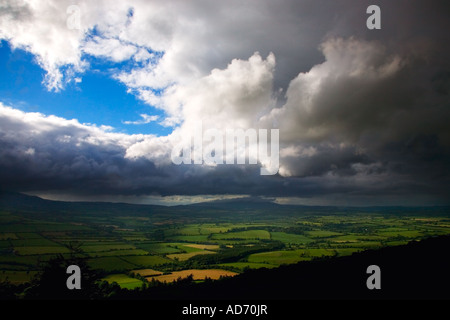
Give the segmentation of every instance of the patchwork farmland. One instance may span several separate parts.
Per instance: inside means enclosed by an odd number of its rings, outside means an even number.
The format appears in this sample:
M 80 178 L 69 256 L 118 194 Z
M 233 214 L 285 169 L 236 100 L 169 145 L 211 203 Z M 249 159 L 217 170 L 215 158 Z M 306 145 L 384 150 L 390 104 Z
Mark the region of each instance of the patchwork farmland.
M 205 211 L 189 208 L 175 209 L 167 208 L 160 212 L 147 212 L 143 206 L 110 213 L 104 210 L 95 211 L 87 205 L 84 211 L 73 210 L 69 215 L 57 210 L 54 214 L 43 213 L 33 210 L 13 210 L 1 209 L 0 214 L 0 280 L 18 284 L 28 282 L 40 271 L 47 261 L 58 255 L 68 257 L 75 252 L 85 258 L 90 268 L 102 271 L 104 280 L 128 289 L 137 288 L 150 281 L 168 282 L 192 275 L 195 281 L 202 281 L 206 278 L 217 279 L 223 276 L 232 276 L 243 272 L 247 269 L 276 268 L 284 264 L 349 255 L 360 251 L 404 244 L 409 242 L 439 235 L 450 234 L 450 219 L 448 213 L 439 211 L 427 212 L 414 211 L 388 212 L 384 210 L 352 211 L 348 212 L 311 210 L 285 211 L 280 205 L 280 213 L 259 209 L 218 216 L 214 210 Z

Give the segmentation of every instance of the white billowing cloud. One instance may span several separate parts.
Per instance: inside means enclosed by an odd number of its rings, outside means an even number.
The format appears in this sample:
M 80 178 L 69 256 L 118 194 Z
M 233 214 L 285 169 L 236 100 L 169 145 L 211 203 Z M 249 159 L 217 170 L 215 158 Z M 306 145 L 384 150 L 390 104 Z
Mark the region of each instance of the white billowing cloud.
M 127 24 L 130 5 L 121 2 L 112 4 L 108 1 L 80 1 L 75 4 L 70 0 L 52 0 L 48 1 L 40 0 L 5 0 L 0 2 L 0 38 L 8 41 L 15 48 L 23 49 L 35 55 L 37 63 L 47 72 L 42 83 L 51 91 L 61 91 L 66 83 L 79 78 L 76 74 L 81 74 L 89 67 L 89 63 L 82 57 L 86 53 L 102 57 L 118 62 L 129 58 L 139 50 L 134 45 L 117 39 L 121 29 Z M 103 37 L 88 37 L 95 27 L 105 36 Z M 139 57 L 143 57 L 142 52 Z
M 199 146 L 193 145 L 192 139 L 200 129 L 203 136 L 202 147 L 205 155 L 207 148 L 212 148 L 217 139 L 206 139 L 205 134 L 212 129 L 224 138 L 227 130 L 248 129 L 259 130 L 261 116 L 268 113 L 274 106 L 276 102 L 272 95 L 273 77 L 275 66 L 275 57 L 271 52 L 266 59 L 262 58 L 259 53 L 255 53 L 247 60 L 234 59 L 225 69 L 213 69 L 209 75 L 185 85 L 175 85 L 169 89 L 163 99 L 164 103 L 170 111 L 173 121 L 180 124 L 168 138 L 171 143 L 161 143 L 161 138 L 150 138 L 128 148 L 126 156 L 130 158 L 143 157 L 154 160 L 155 155 L 164 155 L 163 149 L 170 155 L 174 146 L 194 149 Z M 257 140 L 254 144 L 249 144 L 239 152 L 257 148 Z M 246 159 L 246 163 L 250 162 L 250 155 Z M 220 140 L 219 144 L 225 147 Z
M 275 56 L 271 54 L 264 60 L 259 53 L 255 53 L 247 60 L 234 59 L 224 70 L 215 69 L 208 75 L 199 79 L 188 85 L 181 85 L 172 87 L 164 98 L 164 102 L 170 110 L 177 110 L 170 115 L 175 116 L 179 115 L 185 126 L 195 126 L 198 121 L 203 121 L 203 128 L 213 127 L 217 129 L 224 129 L 228 127 L 241 128 L 255 128 L 261 116 L 270 111 L 276 105 L 272 95 L 273 76 L 275 65 Z
M 121 62 L 129 59 L 138 52 L 138 47 L 128 44 L 121 43 L 118 39 L 112 38 L 104 38 L 97 36 L 95 36 L 83 46 L 83 51 L 94 56 L 100 57 L 104 57 L 111 60 L 115 62 Z M 141 61 L 144 53 L 140 53 L 140 59 Z
M 99 126 L 79 123 L 76 119 L 69 120 L 55 116 L 48 116 L 35 112 L 24 112 L 5 105 L 0 102 L 0 125 L 3 138 L 13 141 L 22 141 L 18 146 L 22 148 L 26 147 L 27 153 L 35 155 L 37 147 L 32 144 L 28 146 L 26 143 L 35 140 L 40 140 L 39 136 L 51 138 L 47 143 L 44 139 L 39 143 L 44 143 L 50 145 L 55 141 L 62 144 L 70 144 L 74 146 L 80 146 L 88 144 L 94 146 L 105 146 L 109 145 L 121 148 L 127 148 L 136 143 L 143 140 L 144 135 L 130 135 L 119 133 L 111 132 L 112 127 L 104 126 Z
M 180 143 L 190 144 L 193 134 L 201 121 L 204 131 L 213 128 L 220 130 L 224 135 L 226 129 L 258 129 L 260 116 L 271 110 L 275 103 L 272 95 L 273 75 L 275 64 L 275 58 L 273 54 L 269 54 L 265 60 L 256 53 L 247 60 L 234 59 L 224 70 L 215 69 L 208 75 L 193 82 L 189 85 L 173 87 L 164 98 L 164 102 L 170 108 L 177 110 L 172 113 L 174 119 L 181 124 L 172 134 L 166 137 L 157 137 L 150 135 L 135 135 L 129 136 L 112 132 L 112 128 L 106 128 L 82 125 L 75 120 L 65 120 L 51 116 L 47 117 L 40 114 L 27 114 L 14 109 L 5 109 L 4 113 L 13 112 L 17 113 L 17 117 L 24 117 L 28 130 L 32 130 L 27 125 L 34 122 L 39 123 L 38 133 L 46 128 L 56 134 L 61 126 L 71 123 L 77 128 L 76 132 L 89 132 L 76 139 L 73 134 L 60 133 L 56 140 L 60 143 L 67 143 L 101 145 L 108 141 L 124 149 L 124 158 L 129 159 L 145 158 L 158 165 L 166 165 L 171 164 L 170 156 L 174 146 Z M 155 115 L 141 114 L 141 119 L 136 121 L 124 121 L 125 124 L 145 124 L 160 119 Z M 210 145 L 206 140 L 203 147 Z M 27 131 L 25 135 L 31 134 Z M 253 148 L 256 146 L 247 146 Z
M 3 1 L 0 5 L 0 38 L 8 40 L 11 45 L 15 48 L 21 48 L 34 54 L 38 63 L 47 73 L 44 79 L 44 83 L 48 89 L 57 91 L 63 89 L 64 75 L 60 68 L 64 66 L 68 67 L 67 73 L 81 72 L 88 66 L 81 59 L 80 43 L 84 36 L 86 29 L 69 29 L 67 26 L 67 15 L 66 10 L 72 2 L 68 1 L 53 1 L 53 4 L 35 1 Z
M 145 53 L 133 43 L 120 38 L 121 31 L 127 24 L 130 5 L 122 2 L 113 4 L 108 1 L 82 1 L 75 4 L 69 0 L 37 1 L 33 0 L 11 1 L 6 0 L 0 3 L 0 38 L 8 40 L 13 47 L 23 49 L 35 55 L 37 63 L 47 72 L 42 83 L 50 90 L 58 91 L 63 89 L 65 83 L 78 78 L 77 74 L 83 73 L 89 66 L 88 62 L 83 58 L 83 54 L 90 54 L 117 62 L 125 60 L 136 54 L 136 60 L 141 60 L 145 58 Z M 95 27 L 102 36 L 89 36 Z
M 146 135 L 143 139 L 134 143 L 127 148 L 124 157 L 127 159 L 135 160 L 141 158 L 149 160 L 159 166 L 166 165 L 166 166 L 171 164 L 171 160 L 170 156 L 172 149 L 174 145 L 173 140 L 171 136 L 167 137 L 157 137 L 150 135 Z
M 69 0 L 26 0 L 19 2 L 12 0 L 3 0 L 0 15 L 0 38 L 6 39 L 15 47 L 24 49 L 34 54 L 41 67 L 46 71 L 45 84 L 49 90 L 62 90 L 66 82 L 81 78 L 83 72 L 89 67 L 87 54 L 116 62 L 131 60 L 138 63 L 126 70 L 115 70 L 112 76 L 126 85 L 130 91 L 147 103 L 174 112 L 160 100 L 165 96 L 165 90 L 175 85 L 183 86 L 208 75 L 215 68 L 223 69 L 233 59 L 245 59 L 258 50 L 264 55 L 276 49 L 275 54 L 297 60 L 291 50 L 305 52 L 305 45 L 317 40 L 314 34 L 301 32 L 301 26 L 296 19 L 285 19 L 294 12 L 276 6 L 270 1 L 262 1 L 254 6 L 238 1 L 217 2 L 193 1 L 158 1 L 132 0 L 113 3 L 107 0 L 91 1 L 78 1 L 75 5 L 79 10 L 80 29 L 70 29 L 67 24 L 74 18 L 74 14 L 66 10 L 75 4 Z M 292 37 L 296 39 L 282 46 L 277 41 Z M 174 119 L 168 119 L 167 123 L 175 124 Z M 275 41 L 274 45 L 268 39 Z M 311 53 L 314 49 L 308 48 Z
M 140 114 L 141 120 L 131 121 L 123 121 L 124 124 L 131 124 L 136 125 L 147 124 L 151 122 L 157 121 L 159 118 L 160 117 L 156 115 Z

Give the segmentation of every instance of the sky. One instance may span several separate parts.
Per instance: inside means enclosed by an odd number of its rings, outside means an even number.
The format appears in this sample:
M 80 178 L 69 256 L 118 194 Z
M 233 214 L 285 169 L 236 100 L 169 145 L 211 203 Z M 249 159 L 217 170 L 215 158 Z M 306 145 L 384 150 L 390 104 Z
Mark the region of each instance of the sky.
M 186 1 L 131 0 L 127 1 L 0 0 L 0 188 L 62 200 L 113 201 L 171 205 L 258 195 L 279 203 L 325 205 L 449 205 L 450 121 L 450 42 L 448 13 L 450 8 L 448 1 L 399 0 L 395 1 L 376 0 Z M 253 164 L 175 164 L 172 160 L 173 149 L 191 147 L 193 133 L 199 128 L 224 132 L 228 130 L 279 130 L 279 164 L 276 175 L 260 175 L 261 169 L 270 167 L 261 157 Z M 367 29 L 367 7 L 374 4 L 380 8 L 381 29 Z M 250 141 L 246 148 L 235 152 L 248 152 L 256 146 Z M 205 147 L 218 147 L 212 141 L 203 141 Z

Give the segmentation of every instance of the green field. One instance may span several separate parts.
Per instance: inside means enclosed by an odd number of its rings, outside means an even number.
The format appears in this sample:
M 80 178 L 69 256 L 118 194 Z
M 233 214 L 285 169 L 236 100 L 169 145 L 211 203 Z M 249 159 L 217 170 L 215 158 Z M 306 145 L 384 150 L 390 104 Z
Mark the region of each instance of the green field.
M 248 257 L 248 262 L 255 263 L 259 263 L 268 264 L 272 265 L 277 266 L 284 264 L 289 264 L 296 263 L 300 261 L 305 261 L 310 259 L 307 257 L 303 257 L 304 250 L 294 250 L 290 251 L 276 251 L 259 253 L 253 254 Z
M 358 252 L 364 250 L 363 248 L 357 248 L 351 247 L 353 248 L 341 248 L 335 249 L 337 256 L 346 256 L 351 255 L 356 252 Z
M 423 236 L 423 233 L 417 230 L 401 230 L 403 229 L 391 230 L 394 228 L 390 228 L 390 229 L 379 230 L 378 233 L 379 235 L 387 237 L 400 237 L 411 238 L 415 238 Z
M 208 234 L 206 235 L 217 233 L 223 233 L 228 232 L 231 228 L 231 226 L 227 227 L 228 226 L 207 225 L 202 225 L 200 229 L 200 233 L 203 234 Z
M 81 246 L 82 250 L 88 253 L 96 252 L 120 250 L 132 250 L 137 248 L 133 245 L 125 244 L 99 244 L 97 245 L 91 245 Z
M 5 281 L 7 281 L 13 284 L 20 284 L 28 282 L 37 274 L 37 271 L 6 271 L 2 270 L 4 271 L 0 271 L 0 282 Z
M 167 245 L 173 248 L 176 248 L 181 251 L 179 252 L 185 253 L 189 253 L 202 251 L 202 249 L 191 247 L 192 243 L 168 243 Z
M 0 263 L 2 264 L 17 265 L 18 267 L 23 266 L 28 266 L 30 270 L 34 269 L 37 264 L 39 258 L 40 259 L 41 259 L 45 257 L 44 255 L 38 256 L 39 255 L 24 256 L 20 256 L 12 254 L 3 254 L 1 255 L 0 256 Z M 13 268 L 9 270 L 18 270 L 15 268 Z
M 141 267 L 143 268 L 148 267 L 152 267 L 160 265 L 171 262 L 171 261 L 165 258 L 158 256 L 143 256 L 139 255 L 141 256 L 127 256 L 121 257 L 123 260 L 129 262 L 129 263 L 134 265 L 134 269 L 137 267 Z
M 249 230 L 247 231 L 231 232 L 215 234 L 212 235 L 211 239 L 223 240 L 225 239 L 246 240 L 255 240 L 270 239 L 270 234 L 268 231 L 264 230 Z
M 129 256 L 144 255 L 148 255 L 148 252 L 140 249 L 131 249 L 129 250 L 124 250 L 104 251 L 90 252 L 89 255 L 91 257 L 98 257 L 117 256 Z
M 248 262 L 257 263 L 265 263 L 273 265 L 290 264 L 295 263 L 301 261 L 305 261 L 320 257 L 327 256 L 333 256 L 337 253 L 333 250 L 329 249 L 296 249 L 298 250 L 276 251 L 259 253 L 253 254 L 248 257 Z
M 154 254 L 163 254 L 180 253 L 184 251 L 182 250 L 177 247 L 176 247 L 169 243 L 140 243 L 135 245 L 142 249 Z
M 88 260 L 89 265 L 94 269 L 98 269 L 106 271 L 106 272 L 131 270 L 137 267 L 136 266 L 136 265 L 118 257 L 99 257 L 101 258 L 96 258 Z
M 0 240 L 5 240 L 18 239 L 17 235 L 14 233 L 0 233 Z
M 306 233 L 309 237 L 314 238 L 326 238 L 336 236 L 338 236 L 342 234 L 337 232 L 325 230 L 315 230 L 313 231 L 307 231 Z
M 33 246 L 60 246 L 60 244 L 50 240 L 43 238 L 27 238 L 29 239 L 25 239 L 11 240 L 11 242 L 12 246 L 16 247 Z
M 16 247 L 14 248 L 15 252 L 19 255 L 34 255 L 53 254 L 64 253 L 68 253 L 70 252 L 68 248 L 61 246 L 19 246 L 21 247 Z
M 8 248 L 11 247 L 11 242 L 7 240 L 0 240 L 0 249 L 4 248 Z
M 237 270 L 241 272 L 248 268 L 252 269 L 267 268 L 275 268 L 278 266 L 276 265 L 271 265 L 264 263 L 244 262 L 235 262 L 231 263 L 226 263 L 220 264 L 217 266 L 224 268 L 230 268 L 234 270 Z
M 285 243 L 292 244 L 307 244 L 313 242 L 314 240 L 303 235 L 294 234 L 290 234 L 282 232 L 271 232 L 271 236 L 272 240 L 276 240 L 281 241 Z
M 132 289 L 138 288 L 142 286 L 143 282 L 139 279 L 133 278 L 125 274 L 113 274 L 101 279 L 107 281 L 108 283 L 112 283 L 116 282 L 121 288 Z
M 178 261 L 185 261 L 195 256 L 205 254 L 215 254 L 215 252 L 204 250 L 198 250 L 200 251 L 196 251 L 187 253 L 183 253 L 173 254 L 167 255 L 168 258 Z
M 168 235 L 167 240 L 172 241 L 181 241 L 192 242 L 196 243 L 197 242 L 199 243 L 208 241 L 208 235 L 177 235 L 173 236 L 169 236 Z

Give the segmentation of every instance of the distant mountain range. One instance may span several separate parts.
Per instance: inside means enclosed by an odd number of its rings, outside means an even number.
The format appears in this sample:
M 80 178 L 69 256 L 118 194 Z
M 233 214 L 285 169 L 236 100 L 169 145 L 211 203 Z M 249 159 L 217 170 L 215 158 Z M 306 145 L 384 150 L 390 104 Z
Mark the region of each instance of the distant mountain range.
M 94 211 L 98 213 L 104 212 L 110 214 L 150 214 L 154 212 L 165 213 L 202 213 L 227 211 L 228 212 L 257 212 L 266 213 L 275 211 L 280 214 L 306 213 L 333 214 L 331 213 L 369 212 L 382 212 L 398 214 L 406 213 L 410 214 L 419 213 L 423 214 L 429 212 L 435 214 L 441 212 L 446 213 L 450 212 L 450 206 L 420 207 L 396 207 L 392 206 L 366 207 L 311 206 L 299 205 L 288 205 L 278 204 L 268 199 L 260 197 L 250 197 L 211 201 L 186 205 L 169 206 L 140 204 L 119 203 L 105 202 L 76 202 L 47 200 L 38 197 L 10 191 L 0 191 L 0 209 L 50 213 L 55 211 L 59 212 L 74 213 L 84 213 Z

